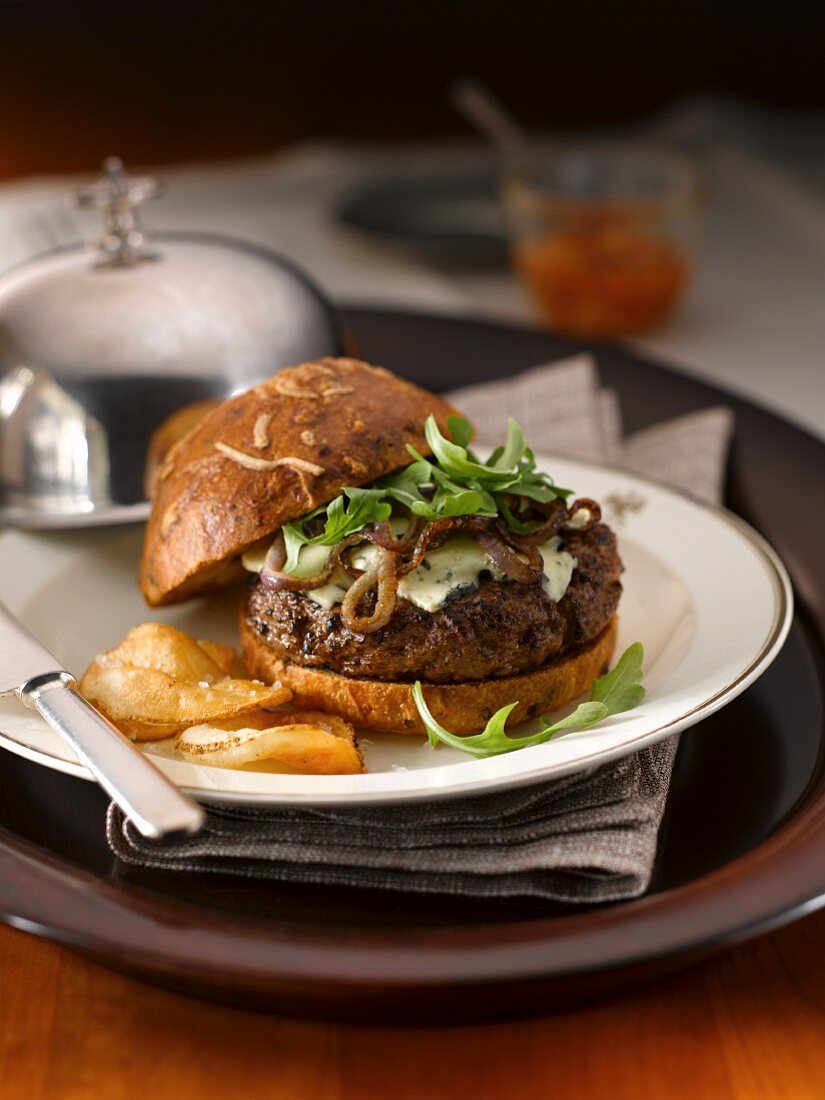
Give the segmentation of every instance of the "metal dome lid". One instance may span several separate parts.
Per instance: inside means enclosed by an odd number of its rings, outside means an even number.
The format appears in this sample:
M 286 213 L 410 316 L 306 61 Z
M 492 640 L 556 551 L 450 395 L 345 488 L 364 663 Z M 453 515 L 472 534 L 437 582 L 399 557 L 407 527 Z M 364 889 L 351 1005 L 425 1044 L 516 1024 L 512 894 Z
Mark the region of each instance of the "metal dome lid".
M 69 196 L 76 205 L 100 210 L 103 226 L 91 247 L 80 243 L 36 257 L 0 275 L 0 522 L 29 527 L 62 527 L 130 521 L 148 513 L 144 490 L 147 455 L 159 445 L 158 429 L 179 409 L 239 393 L 287 365 L 346 350 L 341 322 L 318 288 L 290 262 L 267 250 L 224 237 L 179 232 L 148 235 L 140 224 L 138 206 L 162 192 L 154 178 L 127 176 L 120 161 L 111 157 L 104 163 L 105 178 Z M 186 424 L 190 414 L 181 411 L 176 423 Z

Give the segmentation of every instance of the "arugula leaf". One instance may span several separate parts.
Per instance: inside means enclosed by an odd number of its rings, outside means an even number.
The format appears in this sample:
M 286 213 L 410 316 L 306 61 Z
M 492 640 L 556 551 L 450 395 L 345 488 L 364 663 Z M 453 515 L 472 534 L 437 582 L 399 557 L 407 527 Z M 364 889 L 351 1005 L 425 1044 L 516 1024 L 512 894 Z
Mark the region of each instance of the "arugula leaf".
M 282 528 L 286 551 L 286 558 L 283 567 L 283 571 L 287 573 L 294 573 L 298 566 L 299 557 L 300 551 L 305 544 L 305 541 L 294 524 L 286 524 Z
M 466 449 L 472 437 L 473 429 L 469 421 L 463 417 L 458 415 L 451 415 L 447 417 L 447 425 L 453 442 Z
M 488 463 L 492 469 L 510 471 L 516 469 L 520 460 L 524 454 L 526 447 L 526 442 L 523 431 L 511 416 L 508 420 L 508 431 L 504 446 L 494 460 L 492 456 Z
M 428 500 L 422 493 L 422 488 L 431 484 L 434 466 L 421 456 L 412 464 L 398 472 L 382 479 L 376 484 L 386 496 L 411 509 L 414 505 Z
M 344 493 L 348 499 L 348 503 L 345 514 L 345 522 L 342 522 L 340 531 L 336 532 L 331 531 L 328 524 L 324 534 L 324 544 L 330 539 L 332 545 L 348 534 L 361 529 L 369 523 L 378 523 L 389 518 L 391 511 L 391 505 L 383 499 L 383 491 L 379 489 L 345 488 Z
M 521 534 L 528 534 L 533 529 L 530 524 L 526 524 L 520 521 L 514 514 L 504 498 L 503 494 L 496 494 L 494 499 L 499 512 L 505 520 L 508 527 L 511 531 Z
M 427 731 L 429 746 L 434 747 L 442 743 L 479 758 L 509 751 L 508 746 L 516 747 L 511 739 L 504 732 L 506 719 L 517 704 L 517 701 L 500 709 L 491 717 L 482 733 L 471 736 L 461 736 L 450 733 L 438 723 L 428 708 L 420 681 L 416 681 L 412 690 L 413 699 Z
M 478 462 L 470 457 L 466 448 L 450 441 L 441 434 L 434 416 L 430 415 L 425 424 L 425 436 L 432 452 L 442 470 L 450 477 L 464 481 L 475 481 L 488 487 L 505 486 L 513 481 L 515 469 L 500 470 Z
M 548 475 L 536 471 L 534 454 L 526 444 L 523 431 L 515 421 L 510 419 L 505 443 L 494 451 L 486 462 L 481 462 L 468 448 L 472 431 L 469 422 L 458 416 L 448 417 L 449 439 L 442 434 L 434 417 L 429 416 L 425 425 L 425 433 L 433 458 L 425 458 L 410 444 L 406 448 L 414 461 L 406 468 L 378 480 L 369 488 L 345 488 L 340 496 L 301 519 L 283 526 L 287 555 L 283 570 L 293 574 L 297 568 L 301 546 L 309 545 L 334 545 L 347 536 L 389 518 L 395 505 L 429 521 L 444 516 L 478 515 L 503 518 L 511 530 L 527 534 L 532 528 L 517 518 L 503 497 L 521 496 L 541 504 L 570 495 L 570 491 L 556 487 Z M 319 533 L 318 525 L 323 517 L 323 528 Z
M 460 490 L 454 493 L 440 485 L 431 502 L 423 502 L 412 507 L 413 514 L 431 519 L 441 516 L 454 516 L 483 514 L 496 515 L 495 511 L 491 512 L 485 510 L 482 494 L 474 490 Z
M 638 641 L 626 649 L 613 671 L 593 682 L 590 700 L 580 704 L 572 714 L 552 724 L 544 718 L 538 733 L 519 738 L 510 737 L 505 731 L 506 720 L 518 702 L 505 705 L 493 715 L 481 733 L 469 736 L 456 735 L 443 728 L 436 720 L 427 706 L 420 681 L 416 682 L 412 691 L 414 702 L 427 731 L 429 744 L 433 747 L 441 743 L 481 759 L 545 743 L 564 730 L 589 728 L 608 717 L 631 709 L 641 703 L 645 695 L 645 690 L 640 683 L 643 673 L 644 648 Z
M 286 524 L 282 527 L 287 553 L 284 571 L 292 573 L 296 568 L 301 547 L 305 545 L 335 545 L 349 534 L 359 531 L 371 523 L 378 523 L 389 518 L 392 508 L 391 503 L 382 499 L 385 493 L 378 489 L 346 488 L 343 495 L 336 498 L 327 505 L 317 509 L 301 520 Z M 325 513 L 326 519 L 323 531 L 316 536 L 308 536 L 304 530 L 306 523 Z
M 570 495 L 570 490 L 559 489 L 553 485 L 549 485 L 539 481 L 528 481 L 524 479 L 514 483 L 508 492 L 541 502 L 546 503 L 560 496 L 565 497 Z
M 602 703 L 607 707 L 610 714 L 617 714 L 634 708 L 642 702 L 645 696 L 645 690 L 640 681 L 643 675 L 644 647 L 640 642 L 636 642 L 627 649 L 613 670 L 594 682 L 591 689 L 591 699 Z

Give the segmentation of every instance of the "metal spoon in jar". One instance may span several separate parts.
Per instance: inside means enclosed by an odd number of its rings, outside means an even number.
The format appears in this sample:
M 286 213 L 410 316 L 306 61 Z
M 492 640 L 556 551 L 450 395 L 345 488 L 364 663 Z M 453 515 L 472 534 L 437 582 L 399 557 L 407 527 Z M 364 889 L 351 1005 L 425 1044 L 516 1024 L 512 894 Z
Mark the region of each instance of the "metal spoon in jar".
M 532 142 L 521 126 L 484 85 L 475 79 L 461 78 L 452 83 L 449 89 L 449 97 L 456 110 L 487 139 L 506 161 L 522 161 L 531 153 Z

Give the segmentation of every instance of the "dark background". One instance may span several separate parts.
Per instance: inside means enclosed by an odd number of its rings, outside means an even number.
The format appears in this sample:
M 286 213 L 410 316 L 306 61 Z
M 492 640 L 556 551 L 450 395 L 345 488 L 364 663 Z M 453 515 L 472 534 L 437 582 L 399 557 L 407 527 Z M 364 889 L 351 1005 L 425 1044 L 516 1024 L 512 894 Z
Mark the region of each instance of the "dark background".
M 114 151 L 133 163 L 255 154 L 307 137 L 395 140 L 466 133 L 444 98 L 445 85 L 456 75 L 472 74 L 485 80 L 527 124 L 560 129 L 637 120 L 690 93 L 722 92 L 785 108 L 825 107 L 825 4 L 802 0 L 699 0 L 685 5 L 661 0 L 571 0 L 554 2 L 460 0 L 389 2 L 353 0 L 273 0 L 269 3 L 167 0 L 163 3 L 0 0 L 0 177 L 43 171 L 94 169 L 104 154 Z

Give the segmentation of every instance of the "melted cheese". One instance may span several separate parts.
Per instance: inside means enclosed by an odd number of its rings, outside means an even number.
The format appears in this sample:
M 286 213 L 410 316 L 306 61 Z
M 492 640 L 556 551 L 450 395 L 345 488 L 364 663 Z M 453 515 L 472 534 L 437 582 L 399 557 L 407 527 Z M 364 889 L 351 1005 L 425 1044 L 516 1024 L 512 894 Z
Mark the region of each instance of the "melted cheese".
M 559 550 L 560 538 L 555 536 L 547 543 L 539 547 L 544 563 L 544 574 L 542 582 L 542 586 L 546 594 L 557 603 L 562 599 L 568 587 L 577 563 L 576 559 L 566 551 Z
M 342 572 L 339 579 L 337 573 L 330 582 L 325 585 L 303 592 L 306 597 L 327 610 L 342 602 L 351 583 L 346 574 Z
M 293 575 L 300 577 L 309 577 L 322 571 L 330 551 L 330 547 L 320 546 L 302 546 L 299 552 L 298 562 Z M 251 572 L 260 572 L 271 544 L 271 540 L 264 540 L 255 544 L 244 553 L 241 558 L 244 568 Z
M 326 566 L 330 551 L 330 547 L 321 545 L 305 545 L 300 548 L 297 565 L 290 575 L 300 578 L 312 577 L 323 571 Z
M 465 535 L 456 535 L 440 547 L 428 553 L 418 568 L 401 579 L 398 586 L 398 594 L 424 610 L 430 612 L 437 610 L 449 599 L 462 590 L 477 587 L 481 573 L 485 572 L 500 580 L 504 575 L 482 552 L 475 539 Z
M 243 554 L 241 559 L 243 566 L 247 571 L 252 572 L 260 573 L 264 563 L 265 558 L 271 544 L 271 538 L 260 540 L 252 546 Z
M 588 508 L 582 507 L 577 510 L 567 522 L 565 526 L 571 529 L 577 529 L 581 528 L 590 521 L 592 514 Z
M 306 591 L 304 595 L 327 610 L 342 602 L 351 581 L 346 573 L 339 569 L 333 574 L 328 583 L 317 588 Z M 304 546 L 299 550 L 298 562 L 293 575 L 300 577 L 308 577 L 318 574 L 325 568 L 331 547 L 319 545 L 317 546 Z
M 426 555 L 419 567 L 401 579 L 398 584 L 398 595 L 428 612 L 435 612 L 460 591 L 477 587 L 484 572 L 497 580 L 505 579 L 502 571 L 489 560 L 471 536 L 457 535 Z M 577 563 L 573 556 L 559 548 L 560 539 L 556 537 L 539 547 L 544 563 L 543 589 L 550 598 L 558 603 L 564 596 Z M 304 593 L 306 597 L 327 610 L 342 602 L 352 581 L 345 571 L 337 570 L 328 583 Z M 295 575 L 302 577 L 312 576 L 323 570 L 330 548 L 319 546 L 306 546 L 301 549 Z M 349 559 L 357 569 L 367 569 L 374 562 L 377 551 L 374 545 L 366 543 L 353 551 Z M 259 571 L 265 555 L 248 553 L 243 560 L 246 568 Z

